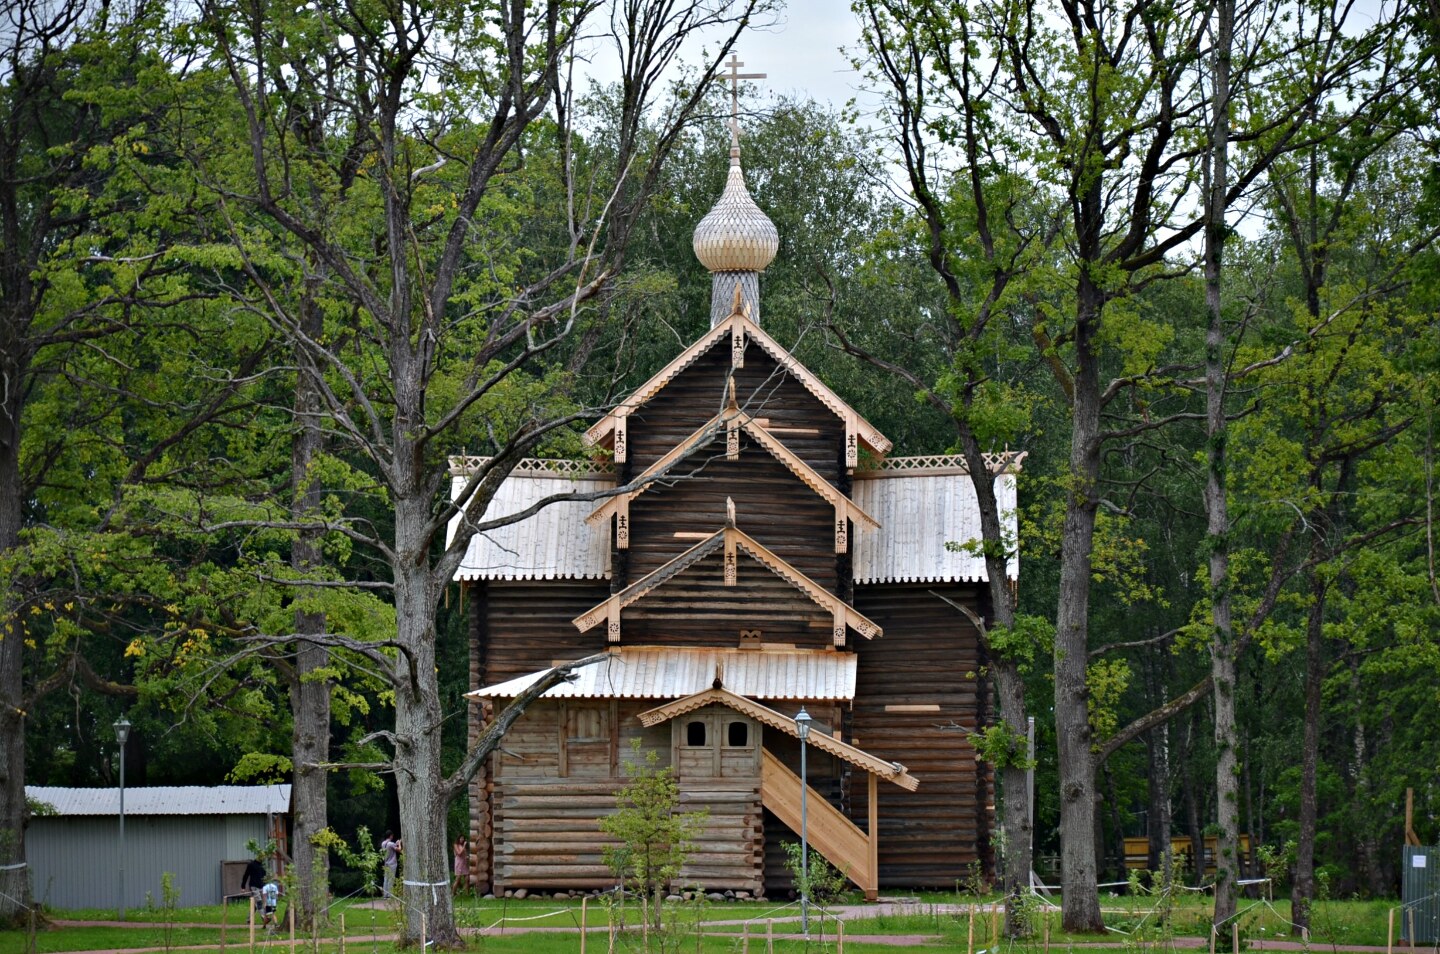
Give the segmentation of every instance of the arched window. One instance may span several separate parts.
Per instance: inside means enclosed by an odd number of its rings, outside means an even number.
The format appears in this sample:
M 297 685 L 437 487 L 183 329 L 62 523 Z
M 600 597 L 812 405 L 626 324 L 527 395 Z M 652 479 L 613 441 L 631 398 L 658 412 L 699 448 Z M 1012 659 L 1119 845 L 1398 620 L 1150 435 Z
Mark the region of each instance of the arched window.
M 707 744 L 706 737 L 706 724 L 704 721 L 696 720 L 688 723 L 686 729 L 686 745 L 692 747 L 702 747 Z
M 749 747 L 749 725 L 742 721 L 730 721 L 727 727 L 727 745 L 731 747 Z

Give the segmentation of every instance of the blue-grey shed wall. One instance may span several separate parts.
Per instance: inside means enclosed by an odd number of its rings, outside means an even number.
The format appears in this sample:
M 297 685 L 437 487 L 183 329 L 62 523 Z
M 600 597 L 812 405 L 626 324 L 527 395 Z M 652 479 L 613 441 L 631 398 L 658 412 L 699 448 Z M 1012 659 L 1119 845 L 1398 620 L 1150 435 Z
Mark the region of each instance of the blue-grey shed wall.
M 126 816 L 125 827 L 125 906 L 133 910 L 145 907 L 147 891 L 157 905 L 162 904 L 162 874 L 172 872 L 180 906 L 218 903 L 221 899 L 221 861 L 248 859 L 246 843 L 250 838 L 262 843 L 266 840 L 265 816 L 181 815 Z M 116 816 L 44 816 L 32 818 L 26 834 L 26 850 L 35 898 L 52 909 L 115 908 L 119 899 L 118 820 Z

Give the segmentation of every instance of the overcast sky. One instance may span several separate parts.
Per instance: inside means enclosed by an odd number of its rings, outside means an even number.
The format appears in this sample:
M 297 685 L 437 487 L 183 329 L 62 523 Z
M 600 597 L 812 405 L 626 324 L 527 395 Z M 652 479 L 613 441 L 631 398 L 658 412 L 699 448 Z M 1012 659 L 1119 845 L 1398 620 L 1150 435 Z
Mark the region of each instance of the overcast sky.
M 859 34 L 857 19 L 850 11 L 848 0 L 787 0 L 775 18 L 773 25 L 749 28 L 737 41 L 735 51 L 744 65 L 742 72 L 766 73 L 767 79 L 753 82 L 762 103 L 773 93 L 800 98 L 811 98 L 839 109 L 857 93 L 858 77 L 839 48 L 854 46 Z M 618 78 L 618 65 L 611 50 L 603 43 L 588 51 L 589 64 L 584 70 L 603 82 Z M 688 65 L 697 66 L 701 58 L 701 43 L 688 43 L 682 58 Z M 723 35 L 718 30 L 703 39 L 711 51 Z
M 760 84 L 765 91 L 814 99 L 840 107 L 857 92 L 858 77 L 839 48 L 855 46 L 859 25 L 846 0 L 788 0 L 774 27 L 751 30 L 738 41 L 737 48 L 746 70 L 767 73 L 769 77 Z

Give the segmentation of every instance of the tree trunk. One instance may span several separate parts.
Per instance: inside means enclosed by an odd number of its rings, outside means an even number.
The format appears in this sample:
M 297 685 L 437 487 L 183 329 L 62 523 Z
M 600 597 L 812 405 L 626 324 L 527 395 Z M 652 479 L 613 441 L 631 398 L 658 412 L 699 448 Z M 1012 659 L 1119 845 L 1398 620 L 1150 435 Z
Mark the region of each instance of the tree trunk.
M 314 676 L 329 664 L 329 650 L 321 643 L 304 639 L 306 635 L 320 636 L 326 633 L 326 613 L 299 609 L 295 612 L 296 654 L 290 688 L 293 722 L 292 834 L 291 853 L 295 866 L 297 928 L 309 931 L 328 908 L 328 851 L 314 847 L 313 837 L 328 826 L 327 771 L 317 766 L 329 761 L 330 680 Z M 310 519 L 320 506 L 323 492 L 310 470 L 323 448 L 324 438 L 320 423 L 323 410 L 321 396 L 302 359 L 295 383 L 295 430 L 292 446 L 292 510 L 297 523 Z M 292 550 L 291 567 L 301 574 L 315 571 L 323 562 L 318 531 L 301 531 Z M 302 330 L 315 341 L 323 338 L 323 318 L 311 295 L 307 294 Z
M 1027 782 L 1030 754 L 1028 750 L 1028 720 L 1024 692 L 1024 683 L 1014 659 L 992 648 L 989 652 L 989 669 L 994 683 L 999 717 L 1010 738 L 1009 752 L 999 768 L 1001 823 L 1005 848 L 1001 876 L 1005 901 L 1007 937 L 1022 937 L 1029 931 L 1023 915 L 1023 900 L 1030 886 L 1030 873 L 1033 866 L 1033 822 Z M 994 484 L 994 476 L 967 420 L 957 420 L 962 447 L 977 498 L 985 556 L 992 628 L 1011 630 L 1015 623 L 1014 606 L 1008 584 L 1008 557 Z
M 1069 486 L 1061 542 L 1061 563 L 1054 651 L 1054 710 L 1059 768 L 1063 928 L 1074 933 L 1100 932 L 1105 930 L 1099 904 L 1095 850 L 1095 762 L 1091 751 L 1092 733 L 1089 721 L 1087 675 L 1088 649 L 1088 607 L 1100 460 L 1099 428 L 1101 405 L 1097 344 L 1102 296 L 1083 263 L 1077 297 L 1076 347 Z M 1088 240 L 1098 248 L 1100 194 L 1098 184 L 1084 202 L 1095 207 L 1093 216 L 1085 216 L 1098 232 Z
M 24 834 L 28 819 L 25 795 L 25 714 L 23 670 L 23 639 L 18 631 L 0 637 L 0 925 L 18 925 L 28 912 L 31 901 L 30 873 L 26 863 Z M 11 388 L 5 396 L 4 419 L 0 419 L 0 555 L 10 555 L 18 545 L 23 509 L 19 467 L 19 388 Z M 9 626 L 17 625 L 18 597 L 8 577 L 0 590 L 0 618 Z M 10 355 L 3 357 L 6 373 L 16 371 Z
M 1322 685 L 1324 676 L 1323 645 L 1323 623 L 1327 584 L 1319 574 L 1312 575 L 1312 604 L 1307 624 L 1304 700 L 1304 722 L 1301 761 L 1301 780 L 1298 819 L 1299 828 L 1292 899 L 1292 921 L 1299 927 L 1310 928 L 1311 907 L 1315 898 L 1314 853 L 1318 816 L 1317 777 L 1318 773 Z M 1315 547 L 1321 546 L 1317 536 Z
M 427 556 L 424 528 L 429 518 L 430 500 L 423 492 L 398 497 L 396 505 L 394 580 L 398 651 L 395 663 L 395 772 L 403 848 L 400 895 L 404 909 L 403 944 L 421 943 L 422 917 L 428 938 L 443 948 L 460 944 L 451 902 L 447 829 L 448 800 L 442 763 L 442 715 L 436 661 L 435 615 L 438 595 Z M 397 440 L 399 455 L 406 452 L 403 440 Z
M 1228 186 L 1229 89 L 1234 0 L 1219 0 L 1213 60 L 1213 121 L 1208 159 L 1210 181 L 1206 204 L 1204 259 L 1206 302 L 1209 320 L 1205 342 L 1205 369 L 1207 420 L 1207 478 L 1205 489 L 1209 583 L 1212 622 L 1211 665 L 1215 717 L 1217 832 L 1213 924 L 1219 927 L 1236 915 L 1238 870 L 1238 773 L 1235 711 L 1236 665 L 1229 576 L 1226 442 L 1229 436 L 1225 405 L 1227 383 L 1222 291 L 1223 250 L 1227 233 L 1225 198 Z
M 1172 825 L 1170 801 L 1169 731 L 1167 723 L 1156 727 L 1147 734 L 1148 776 L 1149 795 L 1147 817 L 1147 834 L 1148 840 L 1147 867 L 1157 879 L 1168 880 L 1172 868 L 1171 831 Z
M 1184 804 L 1190 841 L 1190 862 L 1194 884 L 1199 885 L 1204 882 L 1204 845 L 1197 777 L 1192 761 L 1197 757 L 1200 715 L 1196 711 L 1187 727 L 1185 751 L 1182 759 L 1184 783 Z

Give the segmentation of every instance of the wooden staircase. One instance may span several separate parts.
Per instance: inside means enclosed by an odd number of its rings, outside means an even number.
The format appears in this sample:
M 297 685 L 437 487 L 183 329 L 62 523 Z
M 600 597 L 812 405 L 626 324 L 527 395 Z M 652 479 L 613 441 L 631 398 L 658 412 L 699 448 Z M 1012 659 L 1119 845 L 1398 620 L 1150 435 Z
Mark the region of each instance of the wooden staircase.
M 861 830 L 812 788 L 808 788 L 806 834 L 809 846 L 819 852 L 863 891 L 867 900 L 875 900 L 878 895 L 878 863 L 877 842 L 873 834 L 877 831 L 877 778 L 872 773 L 869 777 L 870 791 L 870 836 Z M 763 751 L 761 795 L 762 804 L 798 834 L 801 827 L 801 779 L 768 751 Z

